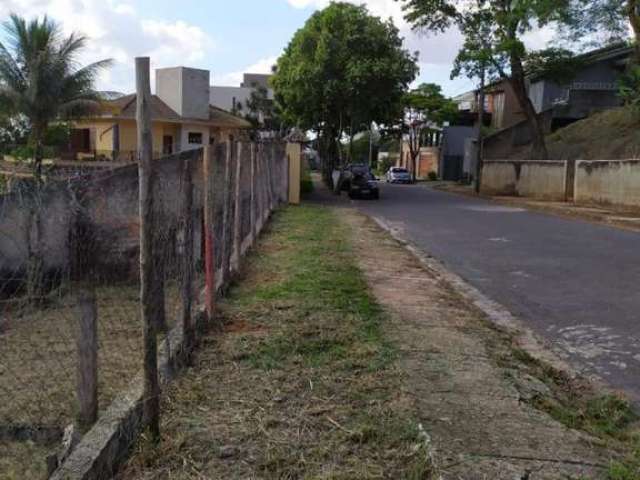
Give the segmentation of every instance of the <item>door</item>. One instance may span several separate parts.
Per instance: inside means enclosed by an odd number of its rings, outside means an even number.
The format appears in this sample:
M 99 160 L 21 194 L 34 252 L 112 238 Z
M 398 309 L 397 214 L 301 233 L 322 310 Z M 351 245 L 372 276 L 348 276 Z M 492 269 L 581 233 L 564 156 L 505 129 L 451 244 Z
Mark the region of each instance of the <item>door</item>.
M 173 136 L 169 135 L 164 135 L 163 138 L 163 154 L 172 154 L 173 152 Z
M 462 177 L 463 156 L 451 155 L 445 155 L 443 159 L 443 172 L 442 179 L 448 181 L 460 181 Z

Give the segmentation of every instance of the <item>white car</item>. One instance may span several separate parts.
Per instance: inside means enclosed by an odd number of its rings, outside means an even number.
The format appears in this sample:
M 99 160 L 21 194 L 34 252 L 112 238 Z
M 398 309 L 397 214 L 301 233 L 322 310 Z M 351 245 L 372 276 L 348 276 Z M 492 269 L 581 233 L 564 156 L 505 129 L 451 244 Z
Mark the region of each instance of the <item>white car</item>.
M 412 179 L 410 174 L 406 168 L 400 167 L 391 167 L 386 174 L 386 181 L 390 183 L 411 183 Z

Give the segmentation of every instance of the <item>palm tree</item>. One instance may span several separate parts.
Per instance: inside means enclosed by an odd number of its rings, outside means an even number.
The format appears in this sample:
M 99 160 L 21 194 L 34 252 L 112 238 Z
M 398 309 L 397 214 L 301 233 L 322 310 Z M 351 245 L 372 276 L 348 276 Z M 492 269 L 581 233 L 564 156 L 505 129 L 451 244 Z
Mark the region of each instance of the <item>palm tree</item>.
M 78 66 L 77 56 L 86 44 L 86 37 L 73 33 L 67 37 L 62 36 L 59 24 L 45 16 L 42 20 L 36 19 L 29 21 L 13 13 L 4 25 L 7 36 L 7 43 L 0 43 L 0 110 L 9 115 L 21 114 L 28 119 L 31 131 L 31 142 L 35 148 L 34 161 L 34 177 L 40 182 L 43 156 L 43 138 L 48 127 L 53 121 L 81 116 L 97 106 L 102 96 L 94 88 L 95 79 L 100 70 L 110 65 L 111 60 L 102 60 L 83 67 Z

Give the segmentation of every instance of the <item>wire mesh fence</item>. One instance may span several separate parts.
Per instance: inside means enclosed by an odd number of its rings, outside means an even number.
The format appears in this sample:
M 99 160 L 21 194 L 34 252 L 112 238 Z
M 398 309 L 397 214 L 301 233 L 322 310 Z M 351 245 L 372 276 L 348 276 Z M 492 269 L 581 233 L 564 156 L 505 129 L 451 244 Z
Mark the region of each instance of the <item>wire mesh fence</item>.
M 8 471 L 22 472 L 24 478 L 42 478 L 57 466 L 57 458 L 47 466 L 46 455 L 58 452 L 65 428 L 72 423 L 80 431 L 87 431 L 119 394 L 137 379 L 143 363 L 139 265 L 138 166 L 130 165 L 43 183 L 26 180 L 13 183 L 10 191 L 0 196 L 0 447 L 13 457 L 0 462 L 0 478 Z M 191 329 L 195 312 L 206 290 L 203 268 L 206 255 L 214 255 L 215 285 L 208 286 L 214 292 L 224 286 L 261 229 L 270 211 L 287 197 L 288 172 L 284 143 L 257 143 L 227 141 L 205 149 L 193 150 L 153 160 L 153 302 L 156 339 L 161 346 L 173 329 Z M 212 164 L 213 192 L 206 191 L 204 162 Z M 204 210 L 206 200 L 213 202 L 214 215 L 212 225 L 205 225 Z M 207 252 L 205 238 L 208 227 L 213 230 L 214 248 Z M 194 332 L 183 332 L 185 341 L 192 345 Z M 33 450 L 31 444 L 41 445 L 43 450 Z M 25 472 L 25 464 L 36 470 Z

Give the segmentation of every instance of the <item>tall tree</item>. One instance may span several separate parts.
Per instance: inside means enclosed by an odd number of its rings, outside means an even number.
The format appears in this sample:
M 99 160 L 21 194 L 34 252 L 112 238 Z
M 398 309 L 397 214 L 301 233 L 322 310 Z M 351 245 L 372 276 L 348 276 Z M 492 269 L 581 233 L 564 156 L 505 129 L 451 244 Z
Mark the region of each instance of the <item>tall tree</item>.
M 95 80 L 99 71 L 110 64 L 110 60 L 104 60 L 78 68 L 77 57 L 86 44 L 86 38 L 73 33 L 67 37 L 62 36 L 59 25 L 46 17 L 29 21 L 13 13 L 4 25 L 8 42 L 0 43 L 0 109 L 6 114 L 20 114 L 28 120 L 31 134 L 31 141 L 35 147 L 34 170 L 35 177 L 39 181 L 41 177 L 43 150 L 43 142 L 48 126 L 57 119 L 72 118 L 85 113 L 96 106 L 101 97 L 94 87 Z
M 574 9 L 572 13 L 574 20 L 570 26 L 570 40 L 590 43 L 605 44 L 616 43 L 629 40 L 629 26 L 633 34 L 633 41 L 635 45 L 635 57 L 633 63 L 640 64 L 640 0 L 578 0 L 574 5 Z
M 404 122 L 407 138 L 411 162 L 412 180 L 416 181 L 416 161 L 423 143 L 424 132 L 430 127 L 440 126 L 443 122 L 453 120 L 457 114 L 457 107 L 455 103 L 443 95 L 439 85 L 431 83 L 423 83 L 415 89 L 406 94 L 404 101 L 405 105 Z
M 462 72 L 476 72 L 482 68 L 489 68 L 508 80 L 529 125 L 532 139 L 532 156 L 543 159 L 548 157 L 543 127 L 527 94 L 524 63 L 527 53 L 523 40 L 523 36 L 534 29 L 551 24 L 567 24 L 571 22 L 574 0 L 401 0 L 406 13 L 406 18 L 415 28 L 435 32 L 442 32 L 453 26 L 457 27 L 465 37 L 465 42 L 457 57 L 454 74 Z
M 334 167 L 339 153 L 339 143 L 344 134 L 351 136 L 358 131 L 367 129 L 371 122 L 382 124 L 393 121 L 401 116 L 403 95 L 417 74 L 416 56 L 404 49 L 398 30 L 392 23 L 370 15 L 365 7 L 342 2 L 336 2 L 313 14 L 302 28 L 297 31 L 278 61 L 275 75 L 272 82 L 286 121 L 303 129 L 315 131 L 318 135 L 326 174 Z

